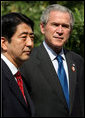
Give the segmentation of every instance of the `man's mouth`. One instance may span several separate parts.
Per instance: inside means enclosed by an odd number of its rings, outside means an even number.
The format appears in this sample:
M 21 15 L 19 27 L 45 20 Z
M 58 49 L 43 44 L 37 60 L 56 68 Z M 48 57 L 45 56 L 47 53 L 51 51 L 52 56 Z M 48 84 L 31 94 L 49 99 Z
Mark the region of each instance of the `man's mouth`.
M 28 55 L 30 55 L 31 51 L 23 51 Z
M 60 39 L 64 40 L 63 39 L 65 38 L 57 36 L 53 36 L 53 38 Z

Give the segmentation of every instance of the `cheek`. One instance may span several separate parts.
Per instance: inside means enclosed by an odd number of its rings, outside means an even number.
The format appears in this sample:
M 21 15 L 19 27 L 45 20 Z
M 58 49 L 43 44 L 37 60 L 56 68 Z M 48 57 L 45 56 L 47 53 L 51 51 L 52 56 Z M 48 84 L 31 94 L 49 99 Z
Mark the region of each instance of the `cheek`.
M 55 28 L 54 28 L 50 26 L 46 28 L 46 32 L 47 32 L 51 33 L 55 31 Z
M 17 56 L 18 54 L 20 56 L 21 55 L 23 51 L 25 46 L 20 44 L 17 44 L 14 46 L 14 50 Z
M 70 32 L 65 32 L 64 34 L 65 38 L 69 38 L 70 34 Z
M 54 33 L 54 30 L 50 28 L 49 28 L 45 30 L 45 36 L 51 38 Z
M 19 44 L 20 45 L 15 45 L 15 47 L 14 48 L 18 51 L 16 52 L 21 52 L 23 50 L 24 46 L 23 46 Z

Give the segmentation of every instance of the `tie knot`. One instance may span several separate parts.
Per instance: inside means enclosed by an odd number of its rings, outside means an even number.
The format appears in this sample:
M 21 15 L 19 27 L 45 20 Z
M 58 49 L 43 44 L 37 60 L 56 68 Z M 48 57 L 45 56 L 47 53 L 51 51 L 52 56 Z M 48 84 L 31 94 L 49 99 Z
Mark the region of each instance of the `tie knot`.
M 57 58 L 58 62 L 61 62 L 62 64 L 63 57 L 60 55 L 58 55 Z
M 15 75 L 16 78 L 19 79 L 23 79 L 21 77 L 21 73 L 18 71 Z

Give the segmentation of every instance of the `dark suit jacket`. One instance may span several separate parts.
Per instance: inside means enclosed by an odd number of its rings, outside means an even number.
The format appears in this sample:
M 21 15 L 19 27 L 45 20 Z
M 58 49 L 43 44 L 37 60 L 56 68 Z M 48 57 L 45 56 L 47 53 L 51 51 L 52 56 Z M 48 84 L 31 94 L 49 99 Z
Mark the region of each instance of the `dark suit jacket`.
M 27 62 L 25 62 L 21 69 L 22 72 L 27 79 L 28 79 L 29 74 L 30 75 L 29 79 L 30 78 L 32 90 L 32 96 L 35 106 L 36 112 L 36 116 L 43 117 L 60 117 L 81 116 L 81 117 L 84 116 L 84 60 L 77 54 L 71 51 L 66 51 L 65 49 L 65 54 L 67 62 L 69 74 L 69 79 L 70 97 L 70 110 L 68 109 L 66 101 L 60 84 L 59 80 L 52 64 L 48 54 L 43 45 L 40 45 L 40 46 L 33 50 L 33 51 L 30 58 Z M 75 71 L 72 71 L 72 65 L 75 64 Z
M 15 80 L 15 79 L 10 70 L 6 64 L 2 59 L 1 62 L 2 60 L 1 65 L 1 86 L 2 84 L 1 89 L 2 90 L 1 93 L 2 93 L 1 96 L 1 101 L 2 101 L 1 105 L 1 109 L 2 113 L 1 112 L 2 117 L 29 117 L 34 116 L 34 108 L 33 103 L 27 90 L 25 84 L 24 87 L 25 95 L 27 99 L 28 103 L 28 107 L 27 104 L 25 102 L 21 92 L 17 83 Z

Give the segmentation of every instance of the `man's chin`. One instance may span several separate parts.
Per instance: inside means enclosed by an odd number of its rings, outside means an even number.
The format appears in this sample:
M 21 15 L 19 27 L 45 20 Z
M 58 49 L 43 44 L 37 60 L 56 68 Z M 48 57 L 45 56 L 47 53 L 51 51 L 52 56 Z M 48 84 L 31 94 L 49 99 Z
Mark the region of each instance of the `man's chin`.
M 23 59 L 22 57 L 22 61 L 25 61 L 29 59 L 31 57 L 27 55 L 27 57 L 26 55 Z

